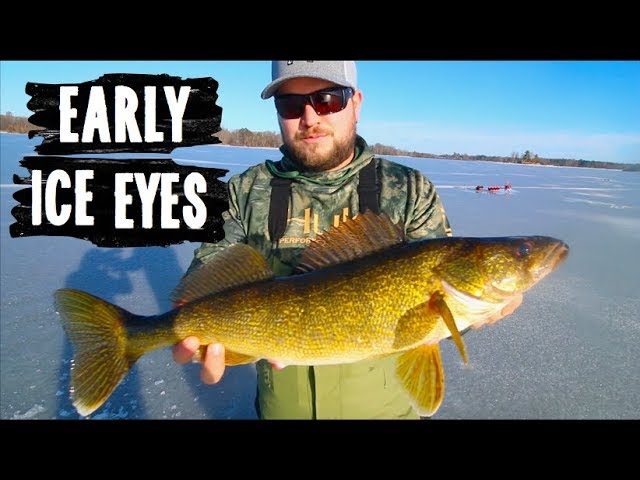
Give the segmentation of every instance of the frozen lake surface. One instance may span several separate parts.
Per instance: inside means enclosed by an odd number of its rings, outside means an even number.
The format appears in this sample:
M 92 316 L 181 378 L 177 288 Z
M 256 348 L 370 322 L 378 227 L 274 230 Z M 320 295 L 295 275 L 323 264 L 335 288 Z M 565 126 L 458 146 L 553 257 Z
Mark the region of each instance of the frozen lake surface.
M 494 325 L 465 334 L 470 363 L 464 367 L 452 341 L 441 342 L 446 380 L 445 400 L 433 419 L 640 419 L 640 260 L 640 174 L 598 169 L 542 167 L 480 162 L 387 157 L 423 170 L 439 190 L 456 236 L 550 235 L 566 241 L 572 249 L 566 264 L 527 294 L 519 311 Z M 26 176 L 29 172 L 17 163 L 25 156 L 35 154 L 33 148 L 41 139 L 28 140 L 26 135 L 0 134 L 0 239 L 1 243 L 0 314 L 0 419 L 80 419 L 69 399 L 69 365 L 72 351 L 54 311 L 52 294 L 58 287 L 80 288 L 139 314 L 157 314 L 170 308 L 169 295 L 191 260 L 196 244 L 189 242 L 167 248 L 99 248 L 86 241 L 68 237 L 9 237 L 9 225 L 16 222 L 10 212 L 15 203 L 12 175 Z M 168 347 L 143 356 L 110 398 L 90 419 L 254 419 L 255 371 L 253 365 L 228 368 L 219 385 L 201 385 L 198 365 L 177 366 Z M 175 150 L 170 157 L 178 163 L 229 169 L 227 177 L 265 159 L 280 159 L 279 150 L 216 146 L 201 146 Z M 475 185 L 502 185 L 512 183 L 511 192 L 475 192 Z

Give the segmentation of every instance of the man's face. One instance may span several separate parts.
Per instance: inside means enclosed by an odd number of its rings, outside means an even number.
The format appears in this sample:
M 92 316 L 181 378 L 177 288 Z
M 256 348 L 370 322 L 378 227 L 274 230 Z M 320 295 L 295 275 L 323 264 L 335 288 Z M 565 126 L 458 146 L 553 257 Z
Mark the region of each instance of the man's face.
M 306 105 L 303 113 L 299 118 L 285 119 L 278 115 L 279 124 L 284 144 L 288 149 L 294 161 L 309 171 L 329 171 L 341 168 L 351 162 L 354 153 L 356 134 L 356 124 L 358 119 L 362 96 L 361 91 L 356 91 L 343 110 L 336 113 L 325 115 L 318 115 L 310 104 Z M 308 78 L 297 78 L 286 81 L 278 90 L 276 95 L 293 94 L 306 94 L 337 86 L 330 82 L 318 79 Z

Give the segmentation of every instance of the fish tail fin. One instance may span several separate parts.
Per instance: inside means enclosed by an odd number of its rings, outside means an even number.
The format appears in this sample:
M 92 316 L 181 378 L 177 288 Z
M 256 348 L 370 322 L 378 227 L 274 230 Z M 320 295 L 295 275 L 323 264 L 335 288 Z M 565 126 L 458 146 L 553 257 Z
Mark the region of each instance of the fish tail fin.
M 127 335 L 125 326 L 128 319 L 135 315 L 106 301 L 81 291 L 70 289 L 59 289 L 54 293 L 56 309 L 60 316 L 62 325 L 74 348 L 74 356 L 71 369 L 71 396 L 73 404 L 80 415 L 87 416 L 102 405 L 126 375 L 133 364 L 140 357 L 127 352 Z

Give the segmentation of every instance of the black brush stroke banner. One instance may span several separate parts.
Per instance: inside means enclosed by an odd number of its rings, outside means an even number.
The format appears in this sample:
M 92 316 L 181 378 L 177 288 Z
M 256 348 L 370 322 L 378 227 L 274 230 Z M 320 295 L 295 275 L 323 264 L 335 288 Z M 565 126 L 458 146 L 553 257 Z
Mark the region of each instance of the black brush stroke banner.
M 177 165 L 171 158 L 153 159 L 122 159 L 47 157 L 30 156 L 21 159 L 20 164 L 29 170 L 29 177 L 20 177 L 14 174 L 13 184 L 31 185 L 34 170 L 41 170 L 42 178 L 41 225 L 33 225 L 32 188 L 17 190 L 12 197 L 21 204 L 14 207 L 11 212 L 17 222 L 10 225 L 10 237 L 23 237 L 40 235 L 73 237 L 88 240 L 100 247 L 168 246 L 186 241 L 199 242 L 215 242 L 224 238 L 222 212 L 228 209 L 227 183 L 218 179 L 226 174 L 228 170 Z M 142 203 L 136 181 L 126 183 L 126 194 L 132 195 L 132 203 L 126 206 L 126 217 L 134 221 L 133 229 L 116 228 L 115 222 L 116 188 L 116 173 L 143 173 L 148 186 L 152 173 L 178 173 L 179 181 L 170 184 L 171 192 L 178 196 L 177 204 L 170 206 L 171 217 L 179 221 L 179 228 L 161 228 L 162 203 L 160 193 L 162 181 L 158 186 L 153 203 L 152 228 L 142 228 Z M 203 176 L 206 182 L 206 192 L 196 194 L 206 207 L 206 220 L 201 228 L 193 229 L 188 227 L 183 217 L 183 207 L 196 205 L 185 196 L 184 182 L 187 175 L 194 172 Z M 56 184 L 56 212 L 60 213 L 62 205 L 67 204 L 72 206 L 71 216 L 65 224 L 56 227 L 48 220 L 45 210 L 46 188 L 54 188 L 52 184 L 45 184 L 49 176 L 54 170 L 63 170 L 71 179 L 71 188 L 63 188 Z M 94 217 L 94 226 L 76 226 L 75 221 L 76 198 L 75 191 L 76 172 L 80 170 L 93 170 L 93 179 L 86 180 L 86 190 L 93 193 L 93 199 L 87 203 L 87 215 Z
M 218 82 L 210 77 L 186 79 L 165 74 L 158 75 L 138 74 L 104 74 L 96 80 L 75 84 L 47 84 L 28 82 L 25 89 L 26 93 L 32 97 L 27 106 L 34 114 L 28 118 L 31 123 L 45 129 L 29 131 L 29 139 L 39 135 L 44 138 L 43 142 L 35 148 L 37 153 L 44 155 L 58 155 L 90 153 L 135 152 L 146 152 L 169 153 L 176 148 L 204 144 L 217 144 L 221 141 L 213 135 L 220 131 L 222 108 L 216 105 Z M 143 142 L 131 142 L 128 133 L 125 142 L 115 142 L 115 86 L 125 86 L 134 90 L 138 101 L 135 117 Z M 103 88 L 111 142 L 101 142 L 97 129 L 93 131 L 93 142 L 81 143 L 89 99 L 92 86 Z M 80 134 L 78 143 L 60 143 L 60 86 L 78 86 L 78 95 L 71 97 L 71 108 L 77 109 L 77 117 L 70 120 L 71 132 Z M 182 121 L 182 142 L 172 142 L 172 119 L 164 90 L 165 86 L 174 88 L 176 97 L 182 86 L 189 86 L 190 90 Z M 155 122 L 155 130 L 164 134 L 164 141 L 145 143 L 145 87 L 155 87 L 156 118 Z

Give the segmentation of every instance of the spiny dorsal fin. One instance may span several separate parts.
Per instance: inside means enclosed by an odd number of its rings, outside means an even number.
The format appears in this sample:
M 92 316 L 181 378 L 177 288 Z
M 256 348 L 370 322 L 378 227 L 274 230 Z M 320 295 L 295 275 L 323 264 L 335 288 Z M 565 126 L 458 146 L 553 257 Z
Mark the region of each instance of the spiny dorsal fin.
M 254 248 L 246 244 L 233 244 L 221 251 L 211 260 L 181 280 L 171 296 L 171 301 L 179 305 L 238 286 L 269 279 L 274 276 L 264 257 Z
M 355 259 L 364 257 L 372 253 L 403 243 L 406 239 L 403 228 L 399 225 L 394 223 L 385 213 L 377 214 L 369 210 L 352 218 L 340 223 L 338 227 L 332 226 L 330 230 L 316 237 L 304 251 L 299 264 L 296 268 L 296 273 L 303 273 L 350 261 Z

